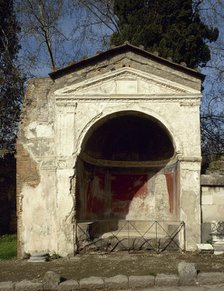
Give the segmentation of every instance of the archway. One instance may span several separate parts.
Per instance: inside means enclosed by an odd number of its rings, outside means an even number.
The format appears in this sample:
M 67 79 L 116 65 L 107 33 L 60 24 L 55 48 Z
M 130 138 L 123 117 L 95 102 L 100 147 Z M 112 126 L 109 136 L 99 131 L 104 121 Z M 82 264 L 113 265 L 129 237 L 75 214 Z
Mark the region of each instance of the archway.
M 97 122 L 89 131 L 84 139 L 82 146 L 81 154 L 96 160 L 102 160 L 128 162 L 133 161 L 140 162 L 159 161 L 171 159 L 174 154 L 174 149 L 171 138 L 163 125 L 157 120 L 144 114 L 129 111 L 117 114 L 113 114 L 106 117 Z
M 178 198 L 177 163 L 175 155 L 175 147 L 170 134 L 164 125 L 156 119 L 152 117 L 142 113 L 134 111 L 125 111 L 112 114 L 101 119 L 92 126 L 87 133 L 83 141 L 80 154 L 77 163 L 77 187 L 76 191 L 77 205 L 77 221 L 85 223 L 90 222 L 95 223 L 92 232 L 98 235 L 118 228 L 121 221 L 125 220 L 138 221 L 151 221 L 158 220 L 163 221 L 176 220 L 178 216 Z

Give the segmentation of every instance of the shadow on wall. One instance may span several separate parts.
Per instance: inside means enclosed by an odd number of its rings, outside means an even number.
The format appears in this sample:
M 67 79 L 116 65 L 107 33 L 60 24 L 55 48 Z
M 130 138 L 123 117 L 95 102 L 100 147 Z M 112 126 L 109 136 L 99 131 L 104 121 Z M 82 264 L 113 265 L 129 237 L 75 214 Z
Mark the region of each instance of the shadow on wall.
M 112 115 L 101 120 L 90 129 L 85 138 L 82 146 L 82 150 L 76 164 L 76 220 L 81 223 L 95 222 L 91 227 L 92 236 L 99 236 L 107 232 L 118 230 L 121 225 L 121 220 L 130 220 L 134 221 L 145 220 L 165 220 L 176 219 L 178 215 L 177 174 L 177 167 L 175 162 L 170 163 L 174 156 L 174 148 L 170 137 L 163 126 L 156 120 L 139 113 L 127 111 L 116 115 Z
M 127 249 L 139 250 L 148 249 L 146 250 L 160 251 L 168 247 L 173 250 L 179 249 L 179 237 L 173 236 L 174 231 L 176 233 L 179 210 L 178 186 L 176 164 L 160 169 L 142 169 L 108 168 L 91 165 L 80 160 L 76 178 L 77 178 L 76 189 L 77 196 L 76 215 L 76 239 L 75 248 L 78 253 L 93 250 L 109 251 L 118 250 L 129 250 Z M 154 222 L 158 220 L 158 224 Z
M 16 160 L 12 154 L 8 154 L 0 159 L 0 235 L 12 233 L 16 233 Z

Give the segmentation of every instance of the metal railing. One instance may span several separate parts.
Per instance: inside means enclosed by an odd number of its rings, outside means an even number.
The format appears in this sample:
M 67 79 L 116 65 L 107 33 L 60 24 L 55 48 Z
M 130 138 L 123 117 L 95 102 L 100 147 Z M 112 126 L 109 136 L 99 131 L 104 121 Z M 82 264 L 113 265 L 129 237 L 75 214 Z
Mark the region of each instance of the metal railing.
M 185 223 L 182 221 L 151 221 L 121 220 L 95 220 L 93 221 L 84 221 L 76 223 L 76 249 L 77 253 L 81 253 L 89 251 L 99 251 L 110 252 L 123 250 L 128 251 L 138 251 L 142 250 L 153 251 L 157 253 L 160 253 L 166 250 L 178 250 L 185 251 Z

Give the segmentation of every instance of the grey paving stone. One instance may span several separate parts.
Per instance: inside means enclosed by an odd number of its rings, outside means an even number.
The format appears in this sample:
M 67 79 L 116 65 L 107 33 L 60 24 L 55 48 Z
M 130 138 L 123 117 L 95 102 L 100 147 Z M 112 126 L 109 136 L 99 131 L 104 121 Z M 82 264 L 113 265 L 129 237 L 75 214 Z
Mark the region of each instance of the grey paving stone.
M 147 276 L 130 276 L 129 279 L 129 287 L 132 288 L 137 288 L 138 286 L 138 288 L 142 287 L 140 288 L 146 287 L 150 287 L 154 286 L 155 282 L 155 277 L 150 275 L 145 275 Z
M 46 252 L 34 252 L 36 253 L 32 253 L 31 256 L 36 257 L 46 257 L 50 255 Z
M 63 282 L 58 285 L 57 290 L 64 291 L 68 291 L 79 290 L 80 288 L 78 282 L 75 280 L 67 280 Z
M 167 287 L 163 286 L 165 287 L 161 287 L 149 288 L 141 289 L 141 291 L 207 291 L 206 289 L 202 287 L 188 286 L 179 286 Z
M 33 263 L 43 263 L 47 261 L 47 260 L 44 256 L 43 258 L 39 257 L 33 257 L 35 258 L 31 257 L 30 258 L 28 261 L 28 262 Z
M 164 291 L 178 291 L 182 290 L 181 287 L 174 286 L 172 287 L 164 287 L 166 286 L 160 288 L 162 289 L 159 290 Z
M 0 291 L 13 291 L 14 289 L 14 285 L 16 284 L 11 281 L 7 281 L 5 282 L 0 282 Z
M 117 275 L 117 276 L 106 278 L 104 278 L 105 286 L 105 288 L 112 289 L 121 288 L 125 289 L 123 288 L 128 288 L 128 277 L 124 275 Z
M 91 289 L 89 290 L 103 289 L 104 287 L 104 282 L 102 278 L 93 276 L 92 277 L 84 278 L 79 281 L 80 288 L 83 289 Z
M 197 282 L 201 285 L 208 285 L 212 284 L 215 285 L 217 284 L 224 283 L 224 273 L 222 272 L 201 272 L 203 273 L 199 273 L 197 277 Z
M 47 271 L 44 276 L 43 279 L 43 284 L 44 290 L 57 290 L 57 288 L 59 284 L 61 281 L 61 276 L 56 273 L 52 271 Z
M 43 289 L 43 285 L 40 283 L 35 283 L 31 281 L 26 280 L 22 280 L 24 281 L 18 282 L 15 284 L 15 291 L 42 291 Z
M 161 291 L 168 290 L 161 287 L 153 287 L 155 288 L 151 287 L 153 288 L 145 288 L 140 290 L 143 291 Z M 175 287 L 169 290 L 172 291 L 179 291 L 179 289 L 175 289 Z
M 182 263 L 181 261 L 178 265 L 179 281 L 180 285 L 194 285 L 196 281 L 197 273 L 196 267 L 194 263 L 188 263 L 184 261 Z
M 184 288 L 184 286 L 180 288 L 180 291 L 204 291 L 207 290 L 203 287 L 193 286 L 189 287 L 185 286 Z
M 174 274 L 158 274 L 155 279 L 155 285 L 158 286 L 177 286 L 179 283 L 179 276 L 178 276 Z
M 221 285 L 215 285 L 209 286 L 205 286 L 206 291 L 212 291 L 210 290 L 215 291 L 224 291 L 224 285 L 223 284 Z

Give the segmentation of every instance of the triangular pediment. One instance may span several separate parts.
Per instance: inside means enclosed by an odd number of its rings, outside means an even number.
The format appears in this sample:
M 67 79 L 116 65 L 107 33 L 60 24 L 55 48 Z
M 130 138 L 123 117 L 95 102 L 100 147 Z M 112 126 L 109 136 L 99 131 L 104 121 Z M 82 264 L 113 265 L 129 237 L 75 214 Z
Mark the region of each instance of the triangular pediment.
M 89 96 L 93 96 L 128 95 L 168 95 L 191 94 L 196 94 L 201 92 L 196 90 L 178 83 L 159 77 L 152 74 L 143 72 L 132 68 L 125 67 L 120 69 L 103 74 L 72 85 L 70 85 L 56 91 L 55 94 L 58 95 L 64 95 L 69 96 L 74 95 Z

